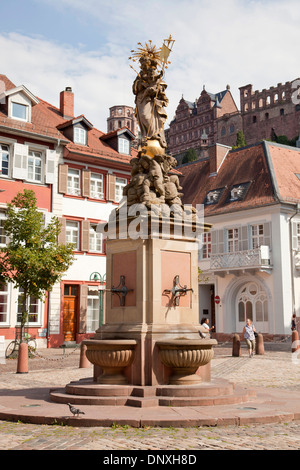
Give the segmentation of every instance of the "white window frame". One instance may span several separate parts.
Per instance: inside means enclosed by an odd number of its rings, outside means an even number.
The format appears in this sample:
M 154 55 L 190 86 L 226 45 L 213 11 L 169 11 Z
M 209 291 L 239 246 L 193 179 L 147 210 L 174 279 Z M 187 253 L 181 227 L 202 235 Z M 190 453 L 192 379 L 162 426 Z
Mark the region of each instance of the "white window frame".
M 34 326 L 40 326 L 42 322 L 41 323 L 42 315 L 42 303 L 39 299 L 31 297 L 30 296 L 27 300 L 27 311 L 29 312 L 28 316 L 28 320 L 25 325 Z M 21 304 L 19 304 L 19 300 L 21 295 L 22 295 L 22 289 L 18 288 L 17 302 L 17 324 L 20 324 L 20 320 L 18 316 L 22 315 L 19 312 L 19 307 L 21 307 Z M 29 321 L 30 315 L 36 315 L 37 317 L 36 321 Z M 30 310 L 33 305 L 37 305 L 37 312 L 31 312 Z
M 239 228 L 229 228 L 231 229 L 227 229 L 227 248 L 229 253 L 238 252 L 239 250 Z
M 28 181 L 32 181 L 36 183 L 42 183 L 43 181 L 43 172 L 44 168 L 43 161 L 43 153 L 35 150 L 29 150 L 28 157 L 27 178 Z M 31 165 L 32 167 L 32 175 L 29 175 Z M 40 176 L 38 171 L 38 169 L 39 167 L 40 169 Z M 37 162 L 40 162 L 40 165 L 37 165 Z M 32 166 L 31 164 L 32 161 Z
M 93 173 L 92 171 L 90 179 L 90 197 L 96 199 L 100 199 L 100 200 L 104 199 L 104 181 L 103 174 L 97 173 Z
M 75 251 L 79 251 L 79 235 L 80 237 L 79 223 L 78 221 L 68 220 L 66 220 L 66 241 L 67 243 L 71 243 L 74 245 L 74 249 Z
M 128 155 L 130 154 L 130 144 L 129 140 L 121 137 L 119 137 L 118 142 L 118 147 L 119 153 L 125 154 Z
M 211 257 L 212 242 L 211 239 L 211 232 L 207 232 L 202 234 L 202 251 L 201 249 L 202 258 L 203 260 L 210 259 Z
M 67 194 L 69 195 L 73 195 L 80 196 L 81 194 L 81 173 L 79 169 L 69 168 L 68 167 L 67 186 Z
M 126 178 L 116 177 L 115 182 L 115 202 L 120 202 L 123 196 L 123 189 L 127 184 L 127 180 Z
M 251 240 L 252 248 L 254 249 L 258 248 L 263 245 L 264 245 L 264 224 L 254 224 L 256 225 L 251 225 Z
M 14 119 L 19 120 L 25 122 L 29 122 L 29 105 L 23 104 L 24 103 L 20 103 L 13 101 L 11 101 L 11 118 Z M 20 106 L 21 107 L 25 109 L 26 113 L 26 118 L 22 118 L 18 116 L 14 115 L 14 105 Z
M 6 312 L 4 313 L 6 317 L 6 320 L 4 321 L 0 321 L 0 325 L 2 326 L 6 326 L 9 325 L 10 321 L 9 315 L 10 313 L 10 287 L 8 284 L 2 283 L 4 284 L 0 284 L 0 305 L 4 305 L 5 304 L 1 304 L 1 297 L 4 296 L 6 297 Z M 7 287 L 7 290 L 2 290 L 3 285 Z M 2 311 L 1 314 L 3 315 Z
M 297 251 L 300 251 L 300 222 L 297 222 Z
M 93 333 L 99 328 L 100 324 L 100 300 L 97 286 L 89 286 L 88 294 L 87 299 L 87 305 L 86 328 L 86 333 Z
M 80 144 L 82 145 L 86 145 L 87 141 L 87 130 L 81 127 L 74 126 L 74 143 Z
M 97 230 L 97 224 L 95 223 L 90 223 L 89 238 L 89 250 L 90 252 L 99 253 L 103 253 L 103 236 L 101 232 Z
M 3 224 L 6 218 L 6 215 L 4 211 L 0 210 L 0 247 L 5 247 L 7 243 L 7 238 L 5 234 L 4 233 Z
M 0 147 L 1 163 L 0 172 L 0 176 L 7 178 L 10 176 L 10 149 L 8 145 L 6 144 L 0 143 Z M 5 155 L 5 153 L 8 157 L 8 163 L 7 170 L 8 174 L 7 175 L 3 174 L 3 162 L 4 164 L 3 155 Z M 4 147 L 8 149 L 7 150 L 5 149 L 4 148 Z

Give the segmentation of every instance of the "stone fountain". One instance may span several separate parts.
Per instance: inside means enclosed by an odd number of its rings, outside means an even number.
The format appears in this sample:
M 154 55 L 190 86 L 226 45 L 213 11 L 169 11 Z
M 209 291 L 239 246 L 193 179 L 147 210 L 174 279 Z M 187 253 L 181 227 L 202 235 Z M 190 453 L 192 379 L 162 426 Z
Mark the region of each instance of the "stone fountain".
M 106 301 L 103 325 L 96 331 L 93 339 L 84 341 L 87 357 L 94 366 L 94 376 L 90 383 L 69 384 L 66 388 L 66 394 L 51 393 L 53 401 L 84 403 L 81 396 L 88 396 L 89 403 L 104 405 L 111 402 L 113 394 L 115 405 L 145 406 L 143 400 L 147 399 L 148 406 L 162 405 L 186 406 L 205 403 L 205 396 L 223 395 L 232 401 L 233 388 L 211 382 L 210 367 L 214 352 L 213 347 L 218 343 L 209 336 L 201 337 L 206 330 L 199 324 L 198 297 L 198 242 L 202 232 L 210 230 L 211 226 L 203 223 L 195 209 L 184 207 L 181 200 L 182 196 L 175 159 L 167 154 L 164 127 L 166 119 L 165 107 L 168 102 L 165 92 L 166 85 L 163 79 L 168 57 L 174 41 L 170 37 L 159 50 L 150 42 L 133 54 L 134 60 L 139 60 L 140 68 L 133 85 L 133 92 L 136 98 L 136 113 L 142 135 L 137 157 L 131 160 L 131 180 L 124 190 L 124 198 L 106 226 Z

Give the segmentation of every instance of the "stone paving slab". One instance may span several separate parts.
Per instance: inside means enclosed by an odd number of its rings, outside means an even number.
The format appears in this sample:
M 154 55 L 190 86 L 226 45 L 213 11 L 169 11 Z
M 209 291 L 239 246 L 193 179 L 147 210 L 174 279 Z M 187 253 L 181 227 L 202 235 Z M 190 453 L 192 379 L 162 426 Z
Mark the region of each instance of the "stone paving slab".
M 71 381 L 91 376 L 93 368 L 79 369 L 79 350 L 62 360 L 62 351 L 53 351 L 41 352 L 51 360 L 41 361 L 41 367 L 35 359 L 30 362 L 29 374 L 16 374 L 15 362 L 0 366 L 0 412 L 6 413 L 5 421 L 11 408 L 16 422 L 0 421 L 0 449 L 31 450 L 166 450 L 230 450 L 253 449 L 300 450 L 300 444 L 300 368 L 297 361 L 293 362 L 289 344 L 277 350 L 276 345 L 266 351 L 265 355 L 249 359 L 243 349 L 243 356 L 239 358 L 232 358 L 230 348 L 216 348 L 216 353 L 212 363 L 212 375 L 232 381 L 241 386 L 255 388 L 257 392 L 256 402 L 243 403 L 230 408 L 217 405 L 218 415 L 213 415 L 212 411 L 191 407 L 185 410 L 177 408 L 163 410 L 160 406 L 155 416 L 152 409 L 137 409 L 129 408 L 133 426 L 128 425 L 127 418 L 118 411 L 119 423 L 107 408 L 101 406 L 101 416 L 97 426 L 81 427 L 82 418 L 72 418 L 66 405 L 54 412 L 53 405 L 48 399 L 48 392 L 51 387 L 62 387 Z M 42 420 L 39 412 L 39 399 L 47 409 L 47 418 L 52 424 L 37 425 L 29 422 L 31 419 Z M 154 427 L 152 417 L 156 418 L 159 413 L 161 427 Z M 88 409 L 83 417 L 87 419 L 94 418 L 92 409 Z M 21 422 L 22 416 L 28 417 L 28 425 Z M 59 423 L 56 417 L 65 418 L 64 423 Z M 203 426 L 204 420 L 209 427 Z

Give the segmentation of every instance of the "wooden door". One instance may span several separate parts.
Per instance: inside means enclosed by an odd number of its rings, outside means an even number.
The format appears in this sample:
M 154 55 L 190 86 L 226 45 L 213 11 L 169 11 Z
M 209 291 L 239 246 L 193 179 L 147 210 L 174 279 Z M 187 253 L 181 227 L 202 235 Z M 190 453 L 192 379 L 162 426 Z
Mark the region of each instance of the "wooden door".
M 63 315 L 63 332 L 65 341 L 75 341 L 76 337 L 77 309 L 77 292 L 78 290 L 76 285 L 65 285 L 64 290 Z

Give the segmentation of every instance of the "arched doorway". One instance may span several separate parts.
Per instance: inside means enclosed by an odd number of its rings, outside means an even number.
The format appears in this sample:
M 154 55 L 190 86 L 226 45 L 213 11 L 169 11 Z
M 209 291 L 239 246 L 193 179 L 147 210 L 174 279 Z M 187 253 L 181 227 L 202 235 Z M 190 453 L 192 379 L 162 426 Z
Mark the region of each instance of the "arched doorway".
M 246 323 L 246 319 L 250 318 L 253 322 L 258 332 L 265 333 L 269 332 L 269 317 L 268 298 L 266 293 L 260 284 L 252 281 L 245 284 L 240 288 L 236 297 L 236 321 L 237 331 L 241 331 Z

